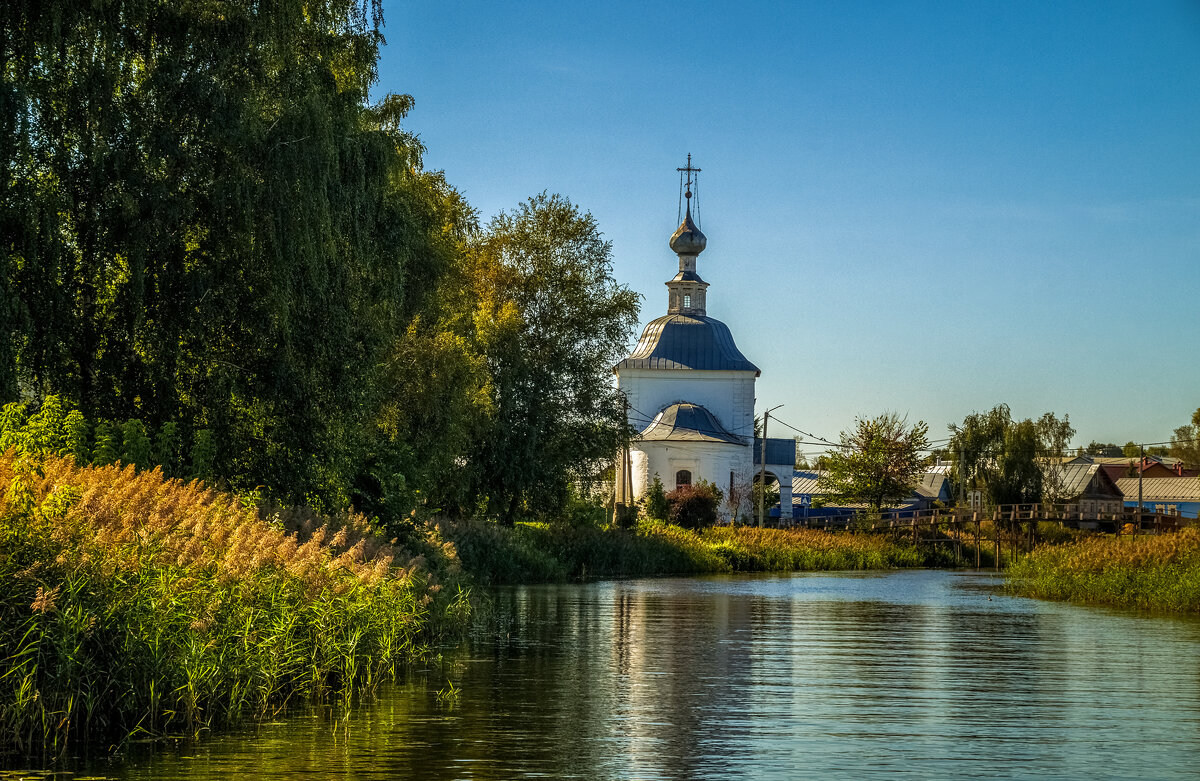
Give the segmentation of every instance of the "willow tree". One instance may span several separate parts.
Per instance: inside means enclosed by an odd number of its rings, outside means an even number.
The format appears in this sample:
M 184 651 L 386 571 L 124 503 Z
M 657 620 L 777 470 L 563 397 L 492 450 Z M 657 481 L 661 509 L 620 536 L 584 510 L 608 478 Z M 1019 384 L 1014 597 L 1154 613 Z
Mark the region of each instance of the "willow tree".
M 337 503 L 377 438 L 382 367 L 436 279 L 454 262 L 461 203 L 440 177 L 421 171 L 421 147 L 398 124 L 412 102 L 402 95 L 368 106 L 381 37 L 378 9 L 355 0 L 220 1 L 116 0 L 46 3 L 14 0 L 0 9 L 0 150 L 6 180 L 0 208 L 3 277 L 0 290 L 0 394 L 63 394 L 90 418 L 142 419 L 153 426 L 175 419 L 185 428 L 210 428 L 219 444 L 214 468 L 236 487 L 265 484 L 283 496 Z
M 960 484 L 982 490 L 992 504 L 1010 504 L 1060 501 L 1067 498 L 1060 466 L 1074 431 L 1066 414 L 1060 421 L 1053 413 L 1046 413 L 1036 422 L 1031 419 L 1013 420 L 1009 406 L 1001 404 L 984 413 L 970 413 L 961 425 L 951 424 L 949 428 L 952 435 L 949 447 L 956 479 Z

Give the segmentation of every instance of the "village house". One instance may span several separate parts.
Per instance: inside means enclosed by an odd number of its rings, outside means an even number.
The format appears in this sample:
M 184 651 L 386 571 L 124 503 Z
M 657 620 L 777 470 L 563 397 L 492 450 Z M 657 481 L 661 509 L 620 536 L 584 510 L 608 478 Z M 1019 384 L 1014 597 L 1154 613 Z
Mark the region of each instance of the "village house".
M 793 505 L 793 517 L 798 523 L 808 519 L 828 519 L 848 516 L 865 509 L 867 505 L 860 503 L 847 503 L 830 500 L 828 490 L 819 483 L 824 472 L 817 470 L 794 470 L 793 475 L 791 493 Z M 901 512 L 923 510 L 951 504 L 953 499 L 947 474 L 939 471 L 930 471 L 921 475 L 913 486 L 910 495 L 889 510 Z
M 1141 480 L 1136 477 L 1126 477 L 1117 481 L 1117 485 L 1123 494 L 1125 508 L 1134 509 L 1138 507 L 1139 489 L 1143 508 L 1147 511 L 1190 518 L 1200 517 L 1200 477 L 1148 477 L 1143 476 Z

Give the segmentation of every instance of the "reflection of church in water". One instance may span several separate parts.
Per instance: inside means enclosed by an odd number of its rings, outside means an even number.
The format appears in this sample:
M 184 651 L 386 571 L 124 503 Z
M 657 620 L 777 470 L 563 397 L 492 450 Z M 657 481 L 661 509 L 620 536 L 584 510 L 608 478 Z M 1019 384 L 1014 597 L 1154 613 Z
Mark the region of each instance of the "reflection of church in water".
M 631 420 L 642 432 L 632 445 L 629 469 L 633 499 L 641 499 L 657 475 L 667 491 L 705 479 L 725 492 L 724 517 L 731 516 L 736 503 L 739 515 L 750 514 L 751 487 L 760 467 L 761 441 L 754 437 L 755 381 L 761 370 L 740 352 L 727 325 L 707 315 L 706 295 L 709 285 L 697 273 L 697 259 L 708 242 L 693 218 L 692 203 L 695 169 L 689 156 L 686 171 L 686 212 L 668 244 L 678 257 L 678 272 L 668 283 L 668 313 L 649 322 L 633 352 L 614 367 L 618 387 L 628 402 Z M 793 439 L 767 439 L 767 473 L 779 478 L 783 519 L 791 518 L 791 480 L 794 469 L 795 447 Z M 618 496 L 624 496 L 625 485 L 618 484 Z

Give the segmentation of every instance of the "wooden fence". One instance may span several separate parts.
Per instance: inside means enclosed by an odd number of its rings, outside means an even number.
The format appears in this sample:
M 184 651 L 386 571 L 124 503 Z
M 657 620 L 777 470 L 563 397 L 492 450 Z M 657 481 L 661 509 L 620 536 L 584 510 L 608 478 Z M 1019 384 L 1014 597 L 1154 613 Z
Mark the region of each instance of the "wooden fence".
M 791 519 L 790 527 L 815 528 L 832 531 L 890 533 L 910 537 L 914 543 L 953 546 L 955 558 L 961 561 L 964 542 L 973 543 L 975 566 L 980 567 L 981 549 L 987 542 L 994 548 L 995 567 L 999 569 L 1003 553 L 1007 551 L 1011 557 L 1030 550 L 1037 544 L 1040 523 L 1057 524 L 1061 527 L 1121 535 L 1158 534 L 1197 522 L 1176 515 L 1132 508 L 1116 513 L 1085 513 L 1078 505 L 1014 504 L 996 506 L 987 510 L 960 507 L 888 511 L 878 513 L 860 512 L 850 516 Z

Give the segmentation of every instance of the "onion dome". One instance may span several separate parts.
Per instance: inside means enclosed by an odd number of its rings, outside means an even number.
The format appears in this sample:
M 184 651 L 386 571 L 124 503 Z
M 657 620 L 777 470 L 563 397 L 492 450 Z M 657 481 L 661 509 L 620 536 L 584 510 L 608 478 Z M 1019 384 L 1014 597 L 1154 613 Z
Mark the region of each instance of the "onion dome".
M 689 204 L 684 220 L 670 238 L 670 249 L 680 255 L 698 255 L 706 248 L 706 237 L 692 220 Z

